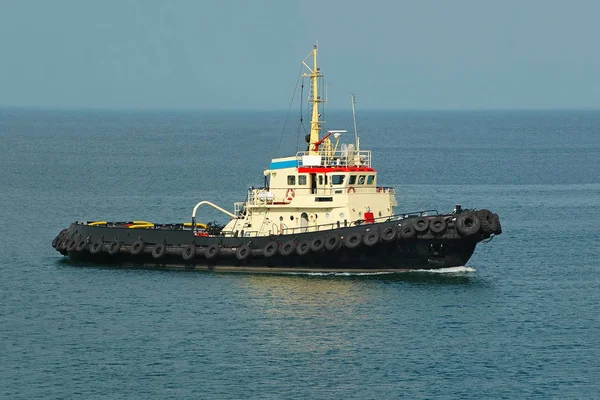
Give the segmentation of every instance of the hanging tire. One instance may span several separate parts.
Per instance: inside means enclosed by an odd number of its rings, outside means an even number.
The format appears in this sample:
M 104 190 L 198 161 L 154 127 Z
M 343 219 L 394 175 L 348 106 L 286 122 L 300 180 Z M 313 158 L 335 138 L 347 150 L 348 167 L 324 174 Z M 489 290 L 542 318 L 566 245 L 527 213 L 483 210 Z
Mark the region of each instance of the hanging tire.
M 276 242 L 272 241 L 268 243 L 267 244 L 263 250 L 263 256 L 266 258 L 270 258 L 277 254 L 278 249 L 278 245 Z
M 494 227 L 495 228 L 493 232 L 494 234 L 498 235 L 502 233 L 502 230 L 498 214 L 494 213 L 493 216 L 493 220 L 495 224 Z
M 66 240 L 62 239 L 63 240 L 60 240 L 57 246 L 57 249 L 62 252 L 62 251 L 66 251 L 66 245 L 68 244 Z
M 294 241 L 286 241 L 288 242 L 284 242 L 279 248 L 279 251 L 280 255 L 284 256 L 288 256 L 292 254 L 296 248 L 296 245 Z
M 327 236 L 325 240 L 325 249 L 329 251 L 333 251 L 338 249 L 341 242 L 340 236 L 336 234 L 332 234 L 328 236 Z
M 358 232 L 354 232 L 347 235 L 344 239 L 344 244 L 346 248 L 351 249 L 357 248 L 362 242 L 362 237 L 360 233 Z
M 485 233 L 492 233 L 495 229 L 494 225 L 495 225 L 493 217 L 493 215 L 490 211 L 486 209 L 481 209 L 483 210 L 478 210 L 475 214 L 479 219 L 480 220 L 481 230 Z
M 144 241 L 142 239 L 138 239 L 131 245 L 130 252 L 133 255 L 137 255 L 143 252 L 145 245 Z
M 89 250 L 91 254 L 98 254 L 102 252 L 104 248 L 102 240 L 94 243 L 89 246 Z
M 69 252 L 74 252 L 77 246 L 77 242 L 78 243 L 76 239 L 71 239 L 68 243 L 66 247 L 66 250 Z
M 117 254 L 119 251 L 121 247 L 121 243 L 117 240 L 113 240 L 115 241 L 111 242 L 108 248 L 108 254 L 112 256 Z
M 305 241 L 307 240 L 299 242 L 296 248 L 296 252 L 299 256 L 303 256 L 309 253 L 310 249 L 310 245 L 309 241 Z
M 429 228 L 429 221 L 427 217 L 419 217 L 413 220 L 413 228 L 414 226 L 416 232 L 422 234 L 426 233 Z
M 194 258 L 196 254 L 196 249 L 195 242 L 191 244 L 186 246 L 183 250 L 181 255 L 183 259 L 183 260 L 188 261 Z
M 434 218 L 429 222 L 429 229 L 435 234 L 441 234 L 445 232 L 447 228 L 447 224 L 444 218 L 440 216 L 438 216 Z
M 378 230 L 371 230 L 367 232 L 366 232 L 363 238 L 363 243 L 368 246 L 371 247 L 378 243 L 379 241 L 379 235 L 377 231 Z
M 463 212 L 457 216 L 456 221 L 456 228 L 458 232 L 462 236 L 470 236 L 475 234 L 479 232 L 481 226 L 479 218 L 472 212 Z
M 154 259 L 158 259 L 163 257 L 166 252 L 166 245 L 163 243 L 158 243 L 160 244 L 156 244 L 152 252 L 152 256 Z
M 80 240 L 77 244 L 74 251 L 81 252 L 87 249 L 87 241 L 85 240 Z
M 395 226 L 389 226 L 384 229 L 381 235 L 381 238 L 383 241 L 388 243 L 393 241 L 396 237 L 396 231 L 394 227 Z
M 211 260 L 215 258 L 219 255 L 221 249 L 219 245 L 214 244 L 209 246 L 204 253 L 206 260 Z
M 417 233 L 413 225 L 412 224 L 403 225 L 400 229 L 399 235 L 402 239 L 406 240 L 415 238 Z
M 316 236 L 310 240 L 310 247 L 311 251 L 316 252 L 318 252 L 324 249 L 326 244 L 323 236 Z
M 247 245 L 243 245 L 237 249 L 236 254 L 236 258 L 240 261 L 242 261 L 248 258 L 251 254 L 251 250 L 249 246 Z
M 57 236 L 53 239 L 52 243 L 52 247 L 56 249 L 57 249 L 57 245 L 58 245 L 60 241 L 60 237 L 58 236 Z

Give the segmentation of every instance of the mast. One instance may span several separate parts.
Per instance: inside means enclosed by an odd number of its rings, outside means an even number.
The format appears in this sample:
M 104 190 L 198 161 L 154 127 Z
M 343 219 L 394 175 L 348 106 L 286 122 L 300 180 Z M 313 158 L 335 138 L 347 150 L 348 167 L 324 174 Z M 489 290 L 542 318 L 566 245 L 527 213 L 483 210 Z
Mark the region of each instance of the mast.
M 355 98 L 355 94 L 352 94 L 351 98 L 352 102 L 352 110 L 353 116 L 354 130 L 355 136 L 356 150 L 359 151 L 360 149 L 359 139 L 357 131 L 356 119 L 355 110 L 355 104 L 356 102 Z
M 303 76 L 310 77 L 313 94 L 312 98 L 308 100 L 313 104 L 311 122 L 311 127 L 309 143 L 309 148 L 310 154 L 317 154 L 316 146 L 320 139 L 320 133 L 323 121 L 319 121 L 321 117 L 319 103 L 325 102 L 325 99 L 321 99 L 319 95 L 319 79 L 324 76 L 320 74 L 320 70 L 317 65 L 317 60 L 318 46 L 314 45 L 311 53 L 304 59 L 302 63 L 311 73 L 304 73 Z M 312 68 L 306 63 L 307 59 L 312 55 L 313 57 L 313 64 Z

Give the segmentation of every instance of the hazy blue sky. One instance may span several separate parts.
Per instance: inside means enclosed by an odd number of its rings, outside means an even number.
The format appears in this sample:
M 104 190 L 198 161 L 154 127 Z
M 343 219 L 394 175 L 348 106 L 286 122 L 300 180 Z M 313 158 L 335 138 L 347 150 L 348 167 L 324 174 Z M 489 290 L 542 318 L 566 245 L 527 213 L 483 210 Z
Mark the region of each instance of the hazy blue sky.
M 600 108 L 600 1 L 482 1 L 383 1 L 373 0 L 319 1 L 206 1 L 150 0 L 52 1 L 0 0 L 0 105 L 115 108 L 288 109 L 301 61 L 310 51 L 315 40 L 319 39 L 321 67 L 328 81 L 330 108 L 348 108 L 350 94 L 356 92 L 360 108 L 431 109 L 528 108 Z

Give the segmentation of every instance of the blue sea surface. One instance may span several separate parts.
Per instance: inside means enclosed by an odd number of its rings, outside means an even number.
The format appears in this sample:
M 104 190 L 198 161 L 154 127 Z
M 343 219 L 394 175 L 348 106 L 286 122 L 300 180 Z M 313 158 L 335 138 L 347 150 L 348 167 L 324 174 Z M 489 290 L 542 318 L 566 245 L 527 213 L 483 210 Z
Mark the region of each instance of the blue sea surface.
M 468 208 L 488 208 L 500 215 L 504 233 L 478 248 L 466 266 L 447 270 L 386 274 L 256 274 L 181 272 L 103 268 L 72 264 L 50 246 L 53 237 L 74 220 L 148 220 L 158 222 L 189 222 L 193 205 L 206 198 L 232 210 L 232 202 L 244 200 L 247 186 L 263 184 L 263 173 L 272 157 L 290 155 L 303 147 L 304 129 L 286 118 L 285 112 L 87 111 L 0 109 L 0 399 L 84 398 L 89 399 L 205 398 L 210 399 L 276 399 L 485 398 L 600 399 L 600 111 L 475 111 L 453 112 L 368 111 L 357 114 L 362 149 L 373 149 L 373 165 L 379 172 L 379 183 L 397 188 L 399 212 L 433 208 L 446 213 L 459 203 Z M 353 129 L 351 112 L 327 112 L 327 129 Z M 206 209 L 203 220 L 225 222 L 220 214 Z

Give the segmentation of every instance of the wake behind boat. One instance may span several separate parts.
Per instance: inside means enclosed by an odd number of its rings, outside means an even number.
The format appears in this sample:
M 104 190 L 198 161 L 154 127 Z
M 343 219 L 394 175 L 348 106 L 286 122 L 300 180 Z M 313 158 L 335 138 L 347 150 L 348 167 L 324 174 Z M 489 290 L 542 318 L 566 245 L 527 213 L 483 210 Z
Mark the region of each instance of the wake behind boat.
M 458 205 L 452 213 L 441 214 L 434 210 L 398 213 L 393 210 L 397 205 L 395 188 L 379 185 L 377 172 L 373 167 L 371 150 L 360 149 L 360 139 L 355 131 L 354 142 L 346 143 L 347 130 L 330 130 L 323 134 L 320 107 L 327 100 L 319 94 L 323 76 L 317 64 L 318 49 L 316 45 L 303 62 L 308 72 L 302 75 L 310 79 L 311 128 L 306 137 L 308 148 L 289 157 L 275 158 L 264 172 L 264 188 L 249 188 L 245 202 L 235 203 L 233 213 L 206 200 L 198 203 L 193 209 L 190 223 L 159 224 L 143 221 L 117 222 L 97 221 L 75 222 L 59 233 L 51 244 L 56 250 L 73 260 L 103 265 L 134 266 L 169 269 L 175 268 L 231 271 L 356 272 L 395 271 L 411 269 L 433 269 L 465 265 L 473 253 L 478 243 L 502 232 L 498 215 L 486 210 L 464 210 Z M 231 220 L 224 226 L 196 223 L 198 208 L 210 206 L 227 215 Z M 312 66 L 306 62 L 312 58 Z

